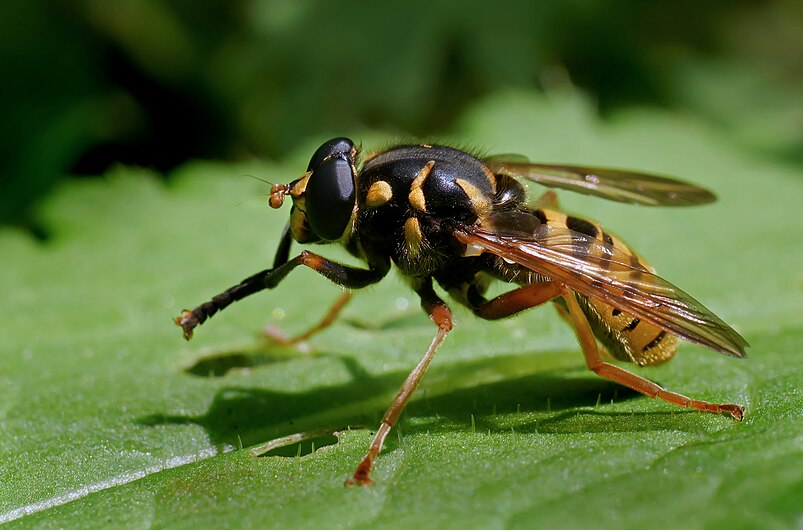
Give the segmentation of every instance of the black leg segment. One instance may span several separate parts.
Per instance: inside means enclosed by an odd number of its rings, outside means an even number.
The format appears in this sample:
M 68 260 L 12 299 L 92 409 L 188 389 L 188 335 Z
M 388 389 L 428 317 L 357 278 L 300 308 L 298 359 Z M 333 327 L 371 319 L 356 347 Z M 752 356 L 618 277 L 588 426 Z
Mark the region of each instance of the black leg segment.
M 210 300 L 190 311 L 186 310 L 173 321 L 182 328 L 184 337 L 188 340 L 192 337 L 194 328 L 203 323 L 210 317 L 231 304 L 259 291 L 276 287 L 293 269 L 300 265 L 306 266 L 316 271 L 334 283 L 350 289 L 359 289 L 379 281 L 386 275 L 390 267 L 389 262 L 379 260 L 369 263 L 369 270 L 343 265 L 307 251 L 303 251 L 300 255 L 275 268 L 262 271 L 247 278 L 238 284 L 217 295 Z
M 289 260 L 289 254 L 292 243 L 290 224 L 288 223 L 284 228 L 274 259 L 273 268 L 277 268 L 285 263 Z

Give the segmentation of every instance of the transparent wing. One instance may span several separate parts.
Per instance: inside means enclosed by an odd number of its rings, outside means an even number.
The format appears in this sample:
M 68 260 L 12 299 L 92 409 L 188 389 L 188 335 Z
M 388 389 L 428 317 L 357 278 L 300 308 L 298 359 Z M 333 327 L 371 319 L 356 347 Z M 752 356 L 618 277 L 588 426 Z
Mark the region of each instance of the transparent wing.
M 635 317 L 652 323 L 681 337 L 727 355 L 744 358 L 748 343 L 734 330 L 691 296 L 645 268 L 636 257 L 616 249 L 601 240 L 566 228 L 557 228 L 528 219 L 515 221 L 517 226 L 528 225 L 535 229 L 516 232 L 509 222 L 498 230 L 488 230 L 476 227 L 457 227 L 453 233 L 457 239 L 475 250 L 481 249 L 560 282 L 579 293 L 602 301 Z
M 606 168 L 550 164 L 532 164 L 519 155 L 496 155 L 483 160 L 493 173 L 530 180 L 548 187 L 560 188 L 621 202 L 654 206 L 690 206 L 713 202 L 717 199 L 713 193 L 703 188 L 671 178 L 630 171 Z

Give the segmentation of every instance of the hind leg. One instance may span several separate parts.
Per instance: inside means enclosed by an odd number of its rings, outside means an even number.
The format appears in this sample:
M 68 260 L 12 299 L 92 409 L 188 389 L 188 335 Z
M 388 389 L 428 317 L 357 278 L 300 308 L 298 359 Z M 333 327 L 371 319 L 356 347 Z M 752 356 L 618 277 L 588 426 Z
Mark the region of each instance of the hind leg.
M 660 399 L 676 405 L 719 414 L 729 414 L 735 419 L 741 421 L 743 417 L 743 410 L 740 406 L 733 404 L 716 404 L 690 398 L 680 394 L 664 389 L 660 386 L 644 378 L 617 366 L 606 362 L 601 359 L 596 340 L 589 324 L 573 292 L 566 287 L 562 287 L 562 296 L 566 303 L 570 320 L 575 330 L 589 369 L 602 377 L 623 385 L 650 397 Z

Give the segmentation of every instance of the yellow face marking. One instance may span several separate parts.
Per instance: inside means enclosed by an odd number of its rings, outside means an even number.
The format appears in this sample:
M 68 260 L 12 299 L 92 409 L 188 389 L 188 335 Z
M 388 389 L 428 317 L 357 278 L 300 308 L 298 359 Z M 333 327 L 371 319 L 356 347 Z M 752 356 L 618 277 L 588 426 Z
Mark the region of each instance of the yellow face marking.
M 297 199 L 301 197 L 304 193 L 306 189 L 307 184 L 312 173 L 307 171 L 298 181 L 289 192 L 289 193 L 293 199 Z
M 411 188 L 408 197 L 410 203 L 417 211 L 426 212 L 426 203 L 422 187 L 430 173 L 436 161 L 432 160 L 423 166 L 411 184 Z
M 311 237 L 311 232 L 307 220 L 306 215 L 301 208 L 297 207 L 291 210 L 290 221 L 290 228 L 292 237 L 295 241 L 302 242 L 307 242 Z M 301 202 L 303 208 L 303 199 Z M 297 201 L 296 206 L 299 204 Z
M 491 203 L 476 186 L 463 179 L 456 179 L 456 183 L 464 192 L 469 198 L 472 208 L 477 215 L 481 217 L 488 213 L 491 208 Z
M 303 243 L 308 241 L 313 237 L 307 219 L 305 211 L 306 211 L 304 194 L 310 177 L 312 173 L 307 171 L 295 184 L 288 192 L 292 198 L 294 207 L 291 211 L 290 222 L 291 235 L 294 240 Z
M 417 255 L 422 245 L 423 237 L 418 219 L 411 217 L 405 222 L 404 231 L 405 243 L 408 251 L 411 256 Z
M 382 206 L 388 203 L 392 197 L 392 188 L 388 182 L 379 180 L 373 183 L 370 187 L 366 195 L 366 206 L 370 208 L 374 208 Z

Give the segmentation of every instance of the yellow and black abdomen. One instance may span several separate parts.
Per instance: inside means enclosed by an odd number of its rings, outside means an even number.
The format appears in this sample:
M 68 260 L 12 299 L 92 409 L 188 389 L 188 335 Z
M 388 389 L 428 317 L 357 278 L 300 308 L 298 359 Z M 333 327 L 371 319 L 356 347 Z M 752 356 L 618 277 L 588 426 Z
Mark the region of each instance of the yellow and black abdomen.
M 641 320 L 599 300 L 576 293 L 577 299 L 590 324 L 595 336 L 609 354 L 617 359 L 632 362 L 642 366 L 658 364 L 669 360 L 676 351 L 678 337 L 650 323 Z M 632 265 L 637 268 L 641 266 L 652 272 L 652 268 L 623 242 L 614 235 L 604 231 L 598 223 L 567 215 L 558 211 L 547 209 L 537 209 L 532 211 L 542 222 L 554 227 L 570 229 L 598 239 L 608 246 L 630 257 Z M 565 301 L 557 299 L 556 306 L 561 315 L 566 317 Z

